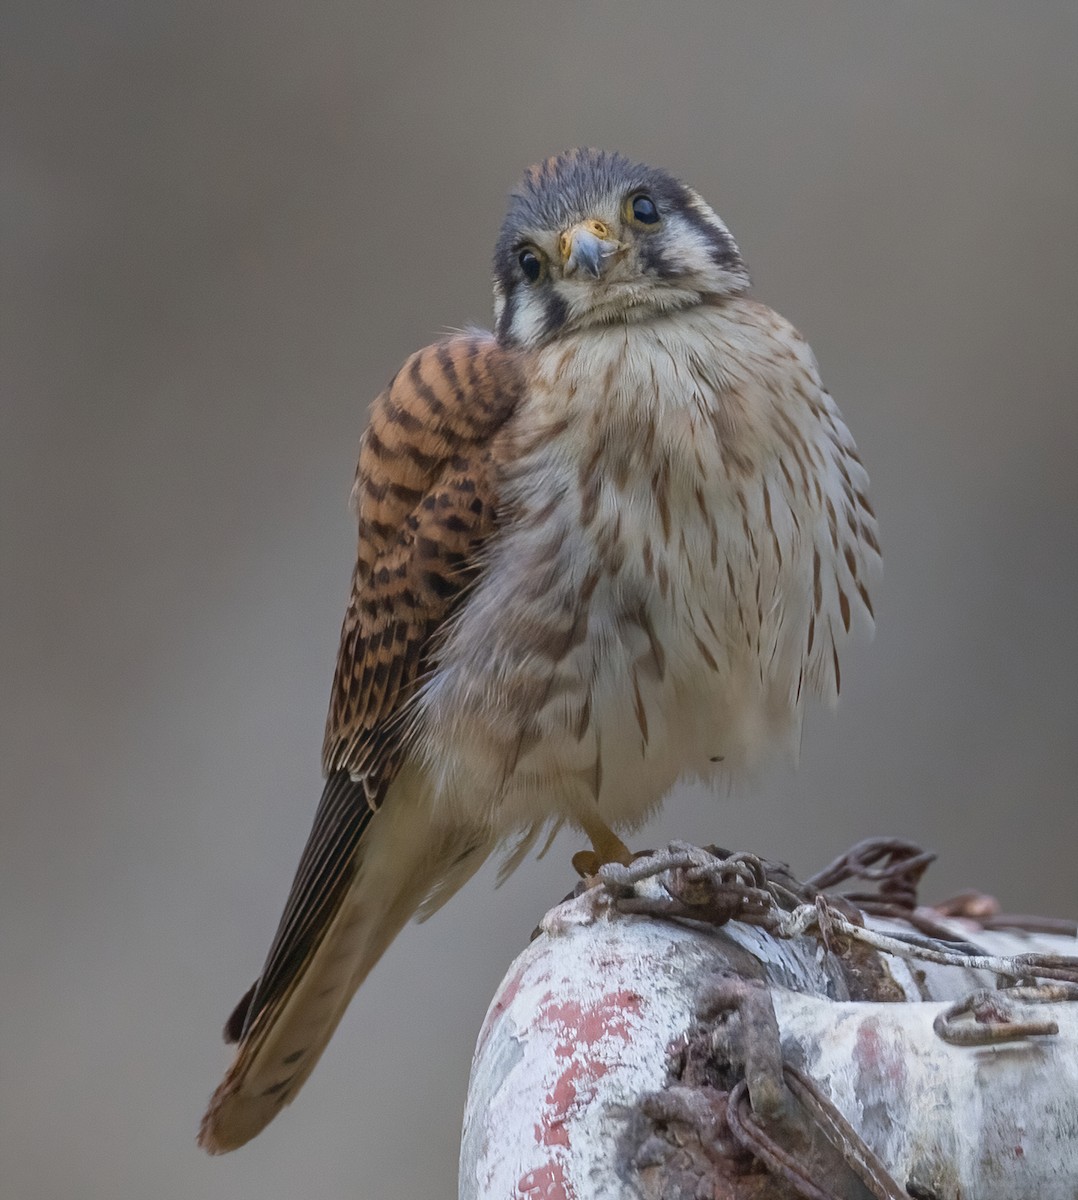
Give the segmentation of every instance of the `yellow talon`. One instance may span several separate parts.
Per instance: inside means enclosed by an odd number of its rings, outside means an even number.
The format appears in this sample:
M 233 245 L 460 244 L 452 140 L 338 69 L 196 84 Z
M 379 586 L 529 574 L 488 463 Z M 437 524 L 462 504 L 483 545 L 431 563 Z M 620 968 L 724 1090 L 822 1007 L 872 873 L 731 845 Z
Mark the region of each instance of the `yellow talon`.
M 585 880 L 593 879 L 597 875 L 598 869 L 602 865 L 597 854 L 592 851 L 583 850 L 574 854 L 571 861 L 574 869 L 581 878 Z
M 596 815 L 588 813 L 580 816 L 580 823 L 592 844 L 593 850 L 577 852 L 572 859 L 572 866 L 583 879 L 594 878 L 602 864 L 614 862 L 629 866 L 634 857 L 632 853 L 615 833 Z

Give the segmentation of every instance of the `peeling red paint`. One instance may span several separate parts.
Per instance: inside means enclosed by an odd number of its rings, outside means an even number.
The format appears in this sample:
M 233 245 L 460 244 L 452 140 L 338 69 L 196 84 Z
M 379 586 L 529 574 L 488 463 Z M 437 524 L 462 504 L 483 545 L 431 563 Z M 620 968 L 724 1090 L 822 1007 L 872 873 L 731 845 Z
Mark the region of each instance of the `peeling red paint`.
M 535 1127 L 536 1144 L 550 1147 L 559 1146 L 570 1149 L 568 1125 L 578 1102 L 586 1104 L 594 1097 L 594 1084 L 611 1071 L 609 1066 L 597 1059 L 579 1058 L 569 1063 L 556 1079 L 551 1089 L 545 1096 L 539 1123 Z M 563 1043 L 554 1048 L 556 1057 L 565 1058 L 573 1051 Z
M 563 1120 L 581 1092 L 585 1102 L 592 1098 L 591 1090 L 587 1085 L 593 1084 L 609 1073 L 610 1069 L 605 1063 L 592 1060 L 578 1060 L 567 1067 L 558 1077 L 551 1092 L 547 1093 L 545 1101 L 549 1108 Z M 578 1082 L 584 1086 L 578 1089 Z
M 546 1125 L 538 1124 L 534 1125 L 534 1137 L 537 1145 L 570 1147 L 569 1136 L 563 1119 L 550 1120 Z
M 576 1200 L 576 1194 L 566 1177 L 564 1168 L 560 1163 L 553 1162 L 526 1172 L 517 1182 L 515 1193 L 516 1200 Z
M 684 1044 L 705 952 L 674 922 L 564 922 L 564 935 L 537 943 L 511 968 L 485 1022 L 470 1089 L 461 1156 L 461 1196 L 467 1200 L 585 1200 L 599 1191 L 617 1191 L 627 1109 L 656 1086 L 656 1066 Z M 1074 1075 L 1075 1058 L 1059 1051 L 1065 1039 L 1044 1039 L 1035 1051 L 958 1052 L 939 1045 L 919 999 L 956 986 L 926 963 L 922 990 L 908 983 L 910 1004 L 833 1003 L 821 990 L 821 973 L 796 943 L 770 946 L 759 952 L 766 978 L 785 983 L 804 969 L 804 993 L 775 986 L 772 996 L 784 1038 L 803 1048 L 806 1061 L 821 1064 L 816 1076 L 834 1098 L 853 1109 L 850 1119 L 879 1134 L 878 1151 L 886 1162 L 904 1164 L 913 1152 L 941 1165 L 965 1197 L 997 1195 L 1002 1178 L 1033 1181 L 1014 1195 L 1055 1198 L 1059 1158 L 1069 1165 L 1075 1143 L 1058 1135 L 1059 1108 L 1039 1106 L 1038 1083 L 1050 1062 L 1061 1081 Z M 962 1126 L 968 1103 L 980 1093 L 995 1124 L 983 1133 Z M 723 1196 L 764 1177 L 750 1175 L 708 1192 Z M 1073 1021 L 1072 1006 L 1060 1006 L 1060 1026 Z M 746 949 L 765 935 L 745 929 Z M 1015 948 L 1002 942 L 1001 955 Z
M 566 1063 L 544 1099 L 543 1111 L 533 1131 L 537 1145 L 570 1149 L 569 1124 L 575 1107 L 592 1101 L 596 1083 L 612 1070 L 595 1052 L 602 1043 L 615 1039 L 627 1044 L 631 1041 L 630 1017 L 640 1012 L 642 998 L 636 993 L 625 989 L 605 994 L 597 1000 L 586 1004 L 573 1000 L 555 1003 L 552 993 L 545 994 L 538 1007 L 537 1024 L 557 1027 L 560 1035 L 553 1049 L 555 1059 Z
M 895 1045 L 884 1041 L 881 1037 L 877 1023 L 873 1020 L 864 1020 L 858 1028 L 854 1056 L 861 1072 L 877 1078 L 883 1078 L 900 1089 L 905 1085 L 907 1076 L 906 1064 L 901 1053 Z
M 560 1044 L 556 1053 L 561 1053 L 564 1044 L 564 1054 L 572 1053 L 580 1044 L 590 1046 L 612 1035 L 628 1043 L 631 1037 L 629 1016 L 640 1014 L 641 996 L 627 989 L 604 994 L 598 1001 L 585 1005 L 572 1000 L 556 1004 L 547 1002 L 539 1011 L 545 1022 L 562 1024 L 574 1034 L 567 1043 Z

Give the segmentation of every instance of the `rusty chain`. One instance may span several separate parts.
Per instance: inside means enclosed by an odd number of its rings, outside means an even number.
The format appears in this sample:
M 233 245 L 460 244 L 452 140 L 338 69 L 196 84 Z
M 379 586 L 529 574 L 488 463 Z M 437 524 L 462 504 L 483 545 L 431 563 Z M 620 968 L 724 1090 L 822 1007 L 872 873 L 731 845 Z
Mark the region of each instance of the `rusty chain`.
M 993 956 L 959 937 L 942 919 L 957 915 L 994 927 L 1069 930 L 1071 923 L 1002 916 L 992 899 L 971 892 L 932 909 L 918 905 L 917 886 L 935 855 L 899 838 L 862 841 L 806 882 L 798 881 L 787 868 L 753 855 L 672 842 L 666 851 L 643 857 L 626 866 L 607 863 L 598 873 L 620 912 L 688 919 L 719 925 L 734 920 L 758 926 L 783 939 L 813 933 L 829 951 L 840 953 L 853 940 L 889 954 L 992 972 L 1001 980 L 999 990 L 980 989 L 936 1015 L 933 1029 L 940 1038 L 954 1045 L 977 1046 L 1058 1033 L 1056 1022 L 1032 1017 L 1017 1006 L 1078 1000 L 1078 957 L 1041 954 Z M 735 1142 L 806 1200 L 850 1200 L 854 1197 L 895 1200 L 908 1196 L 848 1121 L 813 1081 L 782 1059 L 777 1023 L 769 994 L 760 986 L 725 978 L 705 1003 L 711 1014 L 734 1010 L 741 1016 L 738 1056 L 745 1072 L 727 1094 L 724 1127 Z M 865 928 L 863 914 L 906 921 L 917 932 L 881 931 Z M 876 893 L 836 894 L 830 889 L 854 879 L 877 884 Z M 661 875 L 665 896 L 640 895 L 636 884 Z
M 728 1058 L 741 1064 L 743 1076 L 730 1090 L 726 1105 L 726 1125 L 735 1142 L 759 1160 L 771 1174 L 785 1181 L 805 1200 L 903 1200 L 909 1199 L 884 1164 L 830 1100 L 806 1075 L 782 1058 L 779 1028 L 770 994 L 762 985 L 723 975 L 706 982 L 698 998 L 697 1014 L 705 1023 L 727 1013 L 737 1013 L 736 1035 L 724 1022 L 725 1036 L 710 1040 Z
M 987 971 L 1012 982 L 1037 978 L 1078 984 L 1078 957 L 1034 953 L 1009 956 L 989 955 L 941 923 L 915 917 L 928 911 L 916 907 L 916 881 L 932 858 L 915 846 L 893 839 L 876 839 L 860 843 L 808 883 L 798 882 L 786 868 L 745 852 L 732 853 L 673 841 L 667 849 L 638 859 L 626 866 L 613 862 L 600 867 L 599 878 L 613 895 L 619 911 L 670 918 L 685 918 L 720 925 L 732 920 L 764 928 L 774 936 L 789 939 L 813 932 L 829 950 L 840 951 L 844 941 L 856 941 L 885 953 L 939 964 Z M 879 880 L 892 889 L 871 915 L 898 916 L 916 927 L 918 932 L 884 931 L 865 928 L 863 914 L 875 904 L 869 896 L 848 897 L 821 890 L 819 880 L 829 884 L 855 877 Z M 666 897 L 639 895 L 634 891 L 637 883 L 662 875 Z M 881 868 L 873 865 L 885 856 L 890 860 Z

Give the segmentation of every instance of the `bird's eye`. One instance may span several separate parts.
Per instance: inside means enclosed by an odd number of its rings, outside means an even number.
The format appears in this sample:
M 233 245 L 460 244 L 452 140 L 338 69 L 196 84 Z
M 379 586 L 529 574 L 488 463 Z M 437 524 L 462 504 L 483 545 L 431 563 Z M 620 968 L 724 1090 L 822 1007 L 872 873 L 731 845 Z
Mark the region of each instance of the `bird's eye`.
M 524 248 L 519 252 L 518 260 L 522 273 L 529 282 L 536 282 L 542 273 L 542 261 L 532 248 Z
M 659 222 L 660 218 L 658 209 L 653 199 L 648 194 L 637 194 L 631 198 L 629 206 L 632 218 L 637 222 L 647 225 L 653 225 Z

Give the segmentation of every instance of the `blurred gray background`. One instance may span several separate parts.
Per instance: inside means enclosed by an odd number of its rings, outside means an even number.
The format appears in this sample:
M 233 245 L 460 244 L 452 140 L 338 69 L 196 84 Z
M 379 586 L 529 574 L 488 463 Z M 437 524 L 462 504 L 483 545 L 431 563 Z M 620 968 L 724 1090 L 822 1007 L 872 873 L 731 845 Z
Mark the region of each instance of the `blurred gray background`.
M 198 1115 L 228 1059 L 218 1029 L 262 962 L 319 795 L 318 750 L 355 538 L 346 500 L 367 404 L 406 354 L 447 327 L 489 320 L 488 262 L 507 189 L 530 161 L 575 143 L 599 144 L 670 168 L 697 186 L 733 227 L 763 297 L 807 333 L 871 470 L 886 559 L 876 643 L 846 660 L 839 713 L 810 713 L 800 771 L 727 798 L 683 790 L 635 844 L 682 837 L 759 850 L 808 873 L 861 835 L 901 833 L 941 853 L 925 887 L 930 898 L 977 885 L 1015 909 L 1075 915 L 1078 751 L 1078 305 L 1078 6 L 1058 3 L 718 3 L 361 3 L 8 0 L 3 12 L 3 801 L 0 813 L 0 1187 L 5 1200 L 450 1198 L 470 1053 L 489 998 L 541 913 L 572 886 L 569 837 L 495 894 L 488 870 L 429 925 L 407 929 L 366 984 L 301 1099 L 246 1150 L 210 1161 L 193 1144 Z

